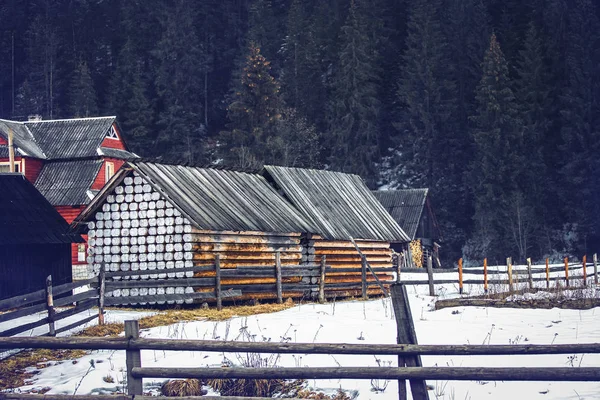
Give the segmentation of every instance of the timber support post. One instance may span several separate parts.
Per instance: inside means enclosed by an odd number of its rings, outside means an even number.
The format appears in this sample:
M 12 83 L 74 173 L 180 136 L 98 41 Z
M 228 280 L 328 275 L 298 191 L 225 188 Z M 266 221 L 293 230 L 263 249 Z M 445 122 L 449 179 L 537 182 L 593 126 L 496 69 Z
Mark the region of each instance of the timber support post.
M 127 394 L 135 396 L 143 394 L 143 382 L 141 378 L 135 378 L 132 373 L 133 368 L 141 367 L 141 351 L 138 349 L 126 349 L 126 356 L 127 380 Z M 131 341 L 139 338 L 139 324 L 137 320 L 127 320 L 125 323 L 125 338 Z
M 593 256 L 593 260 L 594 276 L 594 282 L 597 286 L 598 282 L 598 278 L 597 263 L 597 254 L 596 252 Z
M 46 302 L 48 318 L 49 336 L 56 336 L 55 323 L 55 313 L 53 297 L 52 282 L 52 277 L 50 274 L 46 279 Z
M 568 257 L 565 257 L 564 260 L 565 278 L 566 286 L 569 287 L 569 268 Z
M 433 268 L 432 264 L 433 264 L 432 256 L 431 255 L 427 257 L 427 271 L 428 275 L 429 295 L 431 296 L 435 296 L 434 279 L 433 272 Z
M 507 269 L 509 288 L 509 292 L 511 292 L 511 294 L 514 290 L 513 278 L 512 267 L 512 261 L 511 257 L 508 257 L 506 260 L 507 265 Z
M 364 300 L 368 299 L 367 288 L 367 277 L 366 273 L 367 267 L 367 262 L 366 258 L 363 254 L 361 257 L 361 274 L 362 294 L 362 299 Z
M 217 254 L 215 258 L 215 294 L 217 305 L 217 310 L 220 311 L 222 310 L 222 303 L 221 280 L 221 273 L 220 258 L 220 254 Z
M 105 263 L 103 262 L 100 267 L 98 278 L 99 297 L 98 310 L 98 324 L 103 326 L 105 322 L 104 317 L 105 290 Z
M 531 258 L 527 258 L 527 267 L 528 279 L 528 283 L 529 289 L 533 289 L 532 267 L 532 263 Z
M 325 303 L 325 289 L 326 267 L 326 255 L 323 255 L 321 259 L 320 266 L 320 273 L 319 288 L 318 299 L 321 304 Z
M 458 268 L 459 286 L 459 294 L 463 294 L 463 258 L 460 258 L 458 261 Z
M 484 258 L 483 264 L 484 278 L 484 294 L 488 294 L 488 269 L 487 258 Z
M 392 284 L 391 289 L 392 304 L 396 321 L 397 331 L 397 344 L 418 344 L 405 284 L 399 283 L 397 284 Z M 426 384 L 425 380 L 416 379 L 409 380 L 411 389 L 412 398 L 415 400 L 429 400 Z M 422 367 L 421 355 L 398 355 L 398 367 Z M 398 386 L 399 400 L 407 400 L 407 394 L 406 381 L 403 379 L 398 381 Z
M 276 256 L 275 263 L 276 281 L 277 303 L 282 305 L 283 301 L 282 288 L 282 279 L 281 258 L 281 254 L 278 250 L 275 255 Z
M 546 285 L 548 289 L 550 288 L 550 284 L 549 267 L 549 258 L 546 258 L 545 263 L 546 267 L 545 271 L 546 275 Z
M 587 286 L 587 255 L 583 255 L 582 261 L 583 271 L 583 286 Z

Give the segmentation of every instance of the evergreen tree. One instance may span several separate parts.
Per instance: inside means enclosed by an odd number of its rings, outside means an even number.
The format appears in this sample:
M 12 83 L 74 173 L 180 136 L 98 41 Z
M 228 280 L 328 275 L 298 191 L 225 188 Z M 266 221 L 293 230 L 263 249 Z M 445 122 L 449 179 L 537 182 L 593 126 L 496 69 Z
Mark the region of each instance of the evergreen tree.
M 594 178 L 600 175 L 600 166 L 597 155 L 600 148 L 600 26 L 592 0 L 577 0 L 569 15 L 569 23 L 566 65 L 567 87 L 562 98 L 562 137 L 564 142 L 562 158 L 565 162 L 561 169 L 562 183 L 560 192 L 565 208 L 565 214 L 569 221 L 578 225 L 582 238 L 580 251 L 586 251 L 586 240 L 596 244 L 600 241 L 599 225 L 600 221 L 600 205 L 598 201 L 600 197 L 600 182 Z
M 469 256 L 501 258 L 509 254 L 509 243 L 513 242 L 513 233 L 507 223 L 507 219 L 511 220 L 520 213 L 517 209 L 522 209 L 521 194 L 518 183 L 520 179 L 519 174 L 523 160 L 519 152 L 521 148 L 521 139 L 517 108 L 508 73 L 508 66 L 495 35 L 493 33 L 483 61 L 483 75 L 476 92 L 477 109 L 472 119 L 474 127 L 472 135 L 476 151 L 471 170 L 470 180 L 474 195 L 475 213 L 474 217 L 475 231 L 471 244 L 472 252 Z
M 74 72 L 69 90 L 69 111 L 71 117 L 94 117 L 98 115 L 98 109 L 96 95 L 92 78 L 86 63 L 82 61 Z
M 162 36 L 154 52 L 157 64 L 155 83 L 160 102 L 160 110 L 158 122 L 159 130 L 155 143 L 154 154 L 160 154 L 193 163 L 202 152 L 203 141 L 206 135 L 206 128 L 203 124 L 202 113 L 202 97 L 204 81 L 204 71 L 206 67 L 206 54 L 196 32 L 195 15 L 195 9 L 187 7 L 188 3 L 183 0 L 177 0 L 174 7 L 166 7 L 163 11 L 164 17 L 160 20 L 164 23 Z
M 268 150 L 266 146 L 275 133 L 274 125 L 281 117 L 281 110 L 282 104 L 279 93 L 280 87 L 270 71 L 270 62 L 262 55 L 258 46 L 251 42 L 243 72 L 232 101 L 228 108 L 229 130 L 221 133 L 223 159 L 228 164 L 246 168 L 259 166 L 264 162 L 265 154 Z
M 366 25 L 362 17 L 363 8 L 356 2 L 352 0 L 347 20 L 341 31 L 341 46 L 334 79 L 332 83 L 332 98 L 330 102 L 330 114 L 329 129 L 331 148 L 330 163 L 334 169 L 361 175 L 372 186 L 378 177 L 373 163 L 378 160 L 379 150 L 378 146 L 379 140 L 378 117 L 381 105 L 378 98 L 379 84 L 378 67 L 374 58 L 375 52 L 367 35 Z

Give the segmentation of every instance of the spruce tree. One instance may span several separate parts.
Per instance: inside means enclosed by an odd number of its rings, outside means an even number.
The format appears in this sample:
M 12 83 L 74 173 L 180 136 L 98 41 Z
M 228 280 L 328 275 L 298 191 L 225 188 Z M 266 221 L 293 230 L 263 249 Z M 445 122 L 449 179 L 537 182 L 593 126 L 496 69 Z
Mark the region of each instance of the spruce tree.
M 82 61 L 74 72 L 69 90 L 69 111 L 71 117 L 93 117 L 98 115 L 98 110 L 96 94 L 94 87 L 93 81 L 86 63 Z
M 480 257 L 488 256 L 501 258 L 509 254 L 510 245 L 513 241 L 513 232 L 506 220 L 516 216 L 515 208 L 522 208 L 519 184 L 520 178 L 519 174 L 523 160 L 519 152 L 522 147 L 517 108 L 508 73 L 508 66 L 494 33 L 483 61 L 483 75 L 476 92 L 477 109 L 475 114 L 471 119 L 473 124 L 472 137 L 475 147 L 475 152 L 470 174 L 470 181 L 474 197 L 475 212 L 474 217 L 475 226 L 474 239 L 471 244 L 474 249 L 472 255 Z
M 329 130 L 331 150 L 330 163 L 334 169 L 361 175 L 372 186 L 377 178 L 377 172 L 374 166 L 379 154 L 379 134 L 378 117 L 381 105 L 378 97 L 379 87 L 379 72 L 371 42 L 367 34 L 367 26 L 361 14 L 364 9 L 358 7 L 358 3 L 352 0 L 346 24 L 342 27 L 340 39 L 341 45 L 332 87 L 332 99 L 330 103 L 330 111 Z
M 242 72 L 240 81 L 236 87 L 232 101 L 228 107 L 227 117 L 229 121 L 228 130 L 221 133 L 222 149 L 224 159 L 227 164 L 243 167 L 257 167 L 263 163 L 267 149 L 266 145 L 274 134 L 274 125 L 281 117 L 282 102 L 280 98 L 280 86 L 270 72 L 270 62 L 261 54 L 260 49 L 256 44 L 250 43 L 249 54 Z

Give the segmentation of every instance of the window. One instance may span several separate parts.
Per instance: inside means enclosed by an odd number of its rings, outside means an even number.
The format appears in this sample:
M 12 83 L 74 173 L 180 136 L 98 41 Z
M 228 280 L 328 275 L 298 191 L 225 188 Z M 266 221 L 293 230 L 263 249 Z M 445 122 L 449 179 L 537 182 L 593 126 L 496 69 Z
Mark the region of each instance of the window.
M 78 244 L 78 253 L 77 251 L 78 257 L 78 262 L 85 262 L 86 260 L 86 253 L 85 244 Z
M 118 140 L 119 138 L 118 136 L 115 128 L 113 124 L 107 133 L 105 138 L 114 139 Z
M 10 172 L 10 163 L 8 162 L 3 162 L 1 163 L 0 164 L 0 173 L 6 173 Z M 15 162 L 15 172 L 21 172 L 21 165 L 20 160 L 19 162 Z
M 106 162 L 105 165 L 105 179 L 108 183 L 108 181 L 114 174 L 114 163 L 112 162 Z

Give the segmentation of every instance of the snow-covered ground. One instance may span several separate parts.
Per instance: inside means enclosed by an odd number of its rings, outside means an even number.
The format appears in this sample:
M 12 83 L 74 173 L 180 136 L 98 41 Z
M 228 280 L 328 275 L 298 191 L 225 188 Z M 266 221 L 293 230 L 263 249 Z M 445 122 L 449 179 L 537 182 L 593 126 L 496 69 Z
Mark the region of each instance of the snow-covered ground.
M 220 322 L 202 321 L 187 322 L 144 330 L 141 335 L 149 338 L 242 340 L 250 335 L 255 340 L 332 343 L 395 343 L 395 323 L 390 299 L 377 299 L 368 301 L 349 301 L 325 304 L 305 304 L 277 313 L 238 318 Z M 419 344 L 498 344 L 521 343 L 536 344 L 597 342 L 600 337 L 600 309 L 580 310 L 551 309 L 544 310 L 473 307 L 460 307 L 433 311 L 434 298 L 427 296 L 428 286 L 411 286 L 408 291 Z M 96 351 L 79 359 L 77 363 L 67 361 L 42 369 L 23 390 L 50 387 L 50 393 L 73 394 L 77 386 L 77 394 L 112 392 L 123 388 L 125 357 L 124 351 Z M 600 399 L 600 382 L 474 382 L 428 381 L 434 389 L 429 393 L 432 399 L 569 399 Z M 499 356 L 433 356 L 423 357 L 424 366 L 532 366 L 579 367 L 600 366 L 600 355 L 571 355 Z M 221 366 L 224 361 L 238 364 L 242 354 L 142 351 L 142 365 L 148 367 L 184 367 Z M 279 366 L 376 366 L 396 366 L 397 357 L 391 356 L 301 355 L 283 355 L 275 362 Z M 376 399 L 397 399 L 397 384 L 393 381 L 374 382 L 357 380 L 310 380 L 309 385 L 316 389 L 332 390 L 342 388 L 356 394 L 359 400 Z M 458 296 L 458 284 L 436 285 L 436 291 L 445 298 Z M 161 385 L 160 381 L 144 380 L 145 388 L 150 390 Z M 424 279 L 425 274 L 403 274 L 403 279 Z M 464 287 L 467 292 L 480 292 L 480 287 Z M 386 389 L 382 392 L 372 391 L 374 386 Z M 130 312 L 120 316 L 138 317 Z

